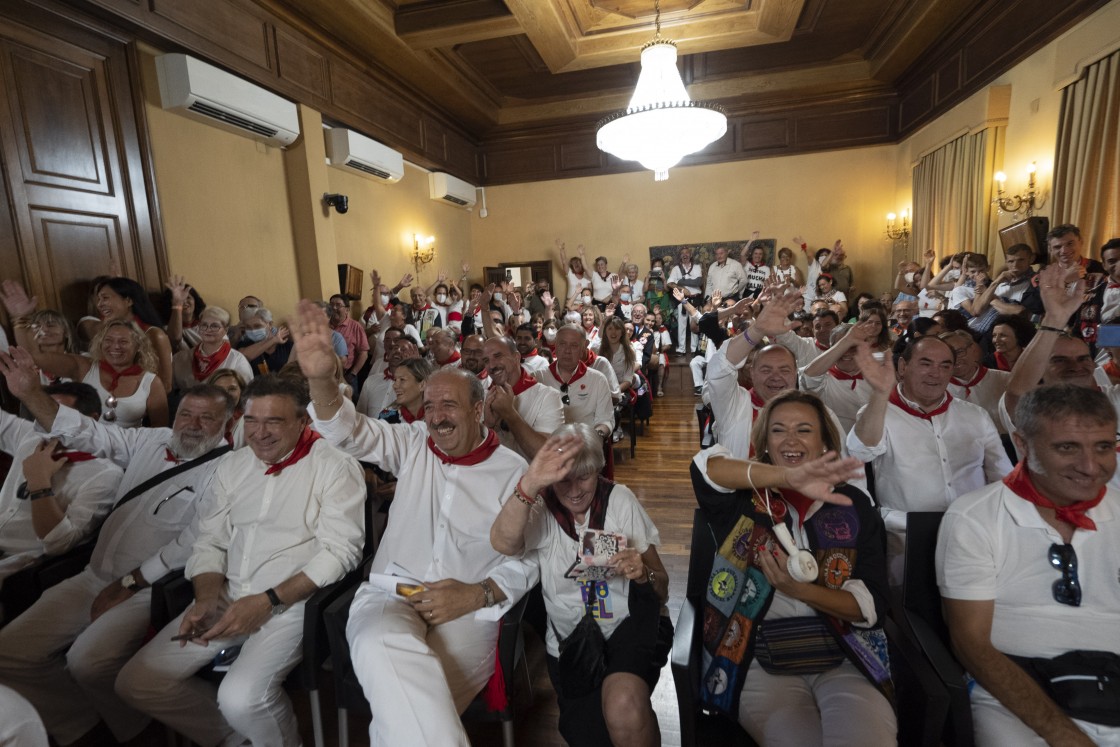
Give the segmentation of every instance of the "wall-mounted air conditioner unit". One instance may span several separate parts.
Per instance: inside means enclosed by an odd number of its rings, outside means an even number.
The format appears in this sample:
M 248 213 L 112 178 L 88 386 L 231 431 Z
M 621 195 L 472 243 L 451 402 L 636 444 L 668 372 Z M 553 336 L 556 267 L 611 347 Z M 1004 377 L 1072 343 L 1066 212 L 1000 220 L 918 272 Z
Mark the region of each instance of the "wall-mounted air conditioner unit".
M 442 172 L 433 172 L 429 174 L 430 199 L 442 201 L 468 208 L 473 207 L 476 202 L 476 187 L 458 178 Z
M 325 131 L 324 135 L 328 160 L 331 165 L 354 170 L 387 183 L 397 183 L 403 176 L 404 161 L 402 154 L 363 135 L 345 128 L 337 127 Z
M 274 146 L 283 147 L 292 144 L 299 135 L 299 121 L 296 105 L 254 84 L 190 56 L 176 53 L 161 55 L 155 59 L 160 90 L 162 107 L 221 128 L 257 139 Z

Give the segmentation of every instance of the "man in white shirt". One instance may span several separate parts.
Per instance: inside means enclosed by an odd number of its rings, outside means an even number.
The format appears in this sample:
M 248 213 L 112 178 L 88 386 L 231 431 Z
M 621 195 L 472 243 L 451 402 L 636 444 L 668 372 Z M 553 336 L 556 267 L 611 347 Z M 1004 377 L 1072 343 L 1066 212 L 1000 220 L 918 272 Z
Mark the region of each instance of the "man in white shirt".
M 68 745 L 92 730 L 102 718 L 115 739 L 121 743 L 138 735 L 148 719 L 120 701 L 112 687 L 121 668 L 142 645 L 149 625 L 150 583 L 187 563 L 197 534 L 197 512 L 206 499 L 219 456 L 229 451 L 226 441 L 234 404 L 228 393 L 213 385 L 201 385 L 185 392 L 171 429 L 123 429 L 97 422 L 55 402 L 40 389 L 38 373 L 27 353 L 14 349 L 15 359 L 0 355 L 0 371 L 39 423 L 71 446 L 112 460 L 127 471 L 118 487 L 116 505 L 103 524 L 89 565 L 82 573 L 47 590 L 34 605 L 0 631 L 0 680 L 19 692 L 36 707 L 55 742 Z M 315 306 L 311 307 L 326 328 L 327 320 Z
M 688 247 L 681 247 L 679 261 L 670 271 L 665 287 L 671 291 L 680 287 L 689 301 L 695 305 L 699 305 L 703 287 L 703 269 L 692 261 L 692 250 Z M 683 355 L 686 351 L 686 341 L 690 341 L 687 346 L 687 352 L 695 352 L 699 336 L 690 332 L 688 315 L 684 311 L 684 307 L 682 303 L 677 309 L 678 327 L 678 334 L 676 352 Z
M 536 582 L 535 569 L 518 559 L 504 558 L 490 546 L 489 529 L 526 467 L 524 459 L 499 444 L 497 434 L 481 426 L 485 389 L 478 377 L 459 370 L 436 371 L 427 381 L 424 393 L 425 422 L 394 426 L 358 415 L 348 401 L 337 395 L 327 333 L 303 300 L 300 305 L 296 347 L 301 367 L 309 381 L 315 430 L 348 453 L 400 476 L 386 531 L 374 559 L 370 580 L 361 586 L 351 608 L 347 634 L 355 669 L 372 709 L 370 744 L 470 745 L 458 717 L 493 673 L 499 617 Z M 395 593 L 398 578 L 407 574 L 422 588 L 407 599 Z
M 393 389 L 394 371 L 401 361 L 413 357 L 419 357 L 418 347 L 411 339 L 401 335 L 396 330 L 390 329 L 385 334 L 383 365 L 372 368 L 364 384 L 356 406 L 358 411 L 371 417 L 376 417 L 395 400 L 395 393 Z
M 477 376 L 481 379 L 486 379 L 485 370 L 485 357 L 483 346 L 485 339 L 482 334 L 469 334 L 464 337 L 461 343 L 461 358 L 459 368 Z
M 92 535 L 113 506 L 123 471 L 109 460 L 78 451 L 68 450 L 45 438 L 45 433 L 33 423 L 6 412 L 0 412 L 0 448 L 12 456 L 13 462 L 0 491 L 0 586 L 6 577 L 31 564 L 41 555 L 60 555 Z M 101 401 L 95 389 L 79 382 L 63 382 L 44 388 L 56 401 L 95 419 L 101 415 Z
M 893 584 L 900 581 L 907 511 L 943 511 L 955 498 L 1005 476 L 1012 468 L 990 416 L 979 406 L 958 400 L 946 392 L 953 372 L 954 352 L 946 342 L 930 336 L 919 338 L 902 353 L 896 372 L 887 354 L 880 353 L 882 360 L 876 359 L 868 347 L 861 347 L 856 358 L 863 376 L 873 390 L 868 404 L 860 410 L 854 427 L 846 437 L 850 455 L 874 465 L 876 495 L 888 532 L 889 575 Z
M 728 257 L 728 250 L 724 245 L 714 249 L 715 260 L 707 267 L 706 295 L 710 297 L 718 290 L 724 300 L 737 300 L 746 285 L 747 279 L 743 265 L 738 261 Z
M 560 392 L 564 413 L 565 423 L 580 422 L 592 425 L 602 438 L 607 438 L 614 428 L 614 415 L 609 382 L 603 374 L 585 364 L 587 340 L 584 330 L 577 325 L 567 324 L 558 330 L 555 350 L 556 358 L 549 367 L 535 374 L 538 381 Z
M 270 375 L 256 378 L 245 390 L 245 437 L 248 448 L 232 453 L 215 471 L 212 500 L 199 525 L 199 533 L 185 574 L 194 583 L 195 603 L 165 627 L 124 667 L 116 683 L 117 692 L 128 702 L 198 744 L 299 744 L 300 736 L 291 703 L 281 687 L 284 677 L 301 659 L 305 601 L 316 590 L 338 580 L 360 562 L 364 534 L 363 508 L 366 492 L 362 471 L 356 460 L 330 445 L 309 427 L 307 388 L 301 381 Z M 213 659 L 215 652 L 239 645 L 242 649 L 216 692 L 191 682 L 195 673 Z
M 456 347 L 457 335 L 448 328 L 434 328 L 428 334 L 426 343 L 432 362 L 436 368 L 444 368 L 456 366 L 462 357 Z
M 521 357 L 521 364 L 530 374 L 548 367 L 550 361 L 545 357 L 539 354 L 538 343 L 535 329 L 532 324 L 522 324 L 515 331 L 515 340 L 518 352 Z
M 1120 545 L 1120 492 L 1106 486 L 1116 467 L 1116 413 L 1106 397 L 1089 388 L 1061 385 L 1036 388 L 1018 402 L 1015 443 L 1022 460 L 1007 478 L 958 499 L 948 508 L 940 529 L 936 557 L 937 578 L 954 651 L 977 684 L 969 691 L 977 746 L 1120 745 L 1120 727 L 1075 718 L 1062 708 L 1061 695 L 1035 679 L 1013 657 L 1053 658 L 1075 650 L 1120 653 L 1120 586 L 1117 582 L 1117 549 Z M 1065 685 L 1101 687 L 1092 680 L 1097 671 L 1084 668 L 1065 672 Z
M 818 395 L 829 409 L 836 415 L 845 436 L 853 428 L 859 408 L 866 404 L 871 394 L 871 388 L 864 379 L 855 360 L 856 351 L 861 343 L 873 343 L 876 337 L 874 319 L 870 319 L 852 326 L 842 325 L 832 331 L 832 345 L 801 371 L 802 388 Z
M 558 391 L 539 383 L 533 375 L 522 367 L 517 345 L 509 337 L 493 337 L 484 342 L 485 360 L 491 383 L 486 398 L 483 421 L 486 426 L 498 433 L 502 445 L 531 460 L 544 442 L 564 421 L 562 401 Z
M 794 331 L 784 332 L 775 341 L 793 351 L 796 357 L 798 369 L 803 369 L 811 363 L 823 352 L 828 350 L 832 343 L 832 333 L 840 325 L 841 321 L 838 314 L 830 309 L 821 309 L 814 313 L 812 319 L 812 329 L 813 335 L 809 337 L 802 337 Z
M 982 351 L 971 334 L 963 330 L 942 333 L 939 337 L 953 349 L 955 358 L 953 373 L 948 390 L 954 397 L 980 406 L 988 413 L 1000 434 L 1006 433 L 999 414 L 999 402 L 1006 390 L 1011 377 L 1011 372 L 993 370 L 980 364 Z

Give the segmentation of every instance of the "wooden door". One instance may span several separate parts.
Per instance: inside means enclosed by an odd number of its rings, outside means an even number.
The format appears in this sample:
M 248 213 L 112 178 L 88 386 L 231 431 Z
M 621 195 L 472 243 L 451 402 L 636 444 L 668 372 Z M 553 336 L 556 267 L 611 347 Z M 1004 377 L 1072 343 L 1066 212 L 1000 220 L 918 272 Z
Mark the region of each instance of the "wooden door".
M 0 10 L 0 157 L 8 199 L 0 210 L 11 210 L 0 222 L 10 221 L 15 242 L 0 247 L 0 277 L 21 280 L 39 299 L 40 307 L 57 308 L 74 321 L 85 312 L 90 279 L 119 271 L 152 290 L 159 289 L 164 263 L 153 225 L 137 124 L 141 97 L 131 95 L 137 85 L 129 71 L 129 51 L 124 39 L 95 26 L 49 14 L 29 3 L 15 2 Z

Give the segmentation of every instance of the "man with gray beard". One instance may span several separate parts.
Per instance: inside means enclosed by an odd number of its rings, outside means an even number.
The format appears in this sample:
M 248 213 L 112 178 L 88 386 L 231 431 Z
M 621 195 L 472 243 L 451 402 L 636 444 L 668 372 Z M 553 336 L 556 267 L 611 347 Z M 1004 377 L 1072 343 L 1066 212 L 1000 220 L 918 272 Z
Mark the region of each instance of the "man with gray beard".
M 209 496 L 212 477 L 221 455 L 230 450 L 225 440 L 230 427 L 234 401 L 223 389 L 206 384 L 185 392 L 171 428 L 124 429 L 100 423 L 58 403 L 44 393 L 29 353 L 13 347 L 10 355 L 0 353 L 0 370 L 13 394 L 20 398 L 42 427 L 74 448 L 111 460 L 126 470 L 111 512 L 103 524 L 89 565 L 78 575 L 48 590 L 34 605 L 0 631 L 0 682 L 16 690 L 34 705 L 56 744 L 68 745 L 84 737 L 124 742 L 138 735 L 148 718 L 123 704 L 114 693 L 114 682 L 120 669 L 142 645 L 149 624 L 150 584 L 170 571 L 185 567 L 196 537 L 199 508 Z

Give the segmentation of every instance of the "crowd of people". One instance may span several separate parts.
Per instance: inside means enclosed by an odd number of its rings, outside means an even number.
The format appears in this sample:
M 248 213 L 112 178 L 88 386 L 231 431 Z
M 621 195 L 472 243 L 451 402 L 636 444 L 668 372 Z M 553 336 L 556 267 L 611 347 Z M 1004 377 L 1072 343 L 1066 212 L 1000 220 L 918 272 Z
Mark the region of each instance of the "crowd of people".
M 564 289 L 545 280 L 487 285 L 440 272 L 427 288 L 407 273 L 392 287 L 371 271 L 372 302 L 360 312 L 341 294 L 280 314 L 255 295 L 241 298 L 235 314 L 210 304 L 181 276 L 168 283 L 162 317 L 141 285 L 119 276 L 94 281 L 89 314 L 73 324 L 8 280 L 0 289 L 16 344 L 0 354 L 0 370 L 22 413 L 0 413 L 0 447 L 15 460 L 0 490 L 0 581 L 46 557 L 92 542 L 90 565 L 0 625 L 0 714 L 32 744 L 126 744 L 154 718 L 198 744 L 300 744 L 298 724 L 281 682 L 300 659 L 305 599 L 368 563 L 348 617 L 349 654 L 371 709 L 371 744 L 468 744 L 459 716 L 494 676 L 499 619 L 536 587 L 543 595 L 548 672 L 558 694 L 560 735 L 572 745 L 655 745 L 661 733 L 650 698 L 674 640 L 659 531 L 633 491 L 613 480 L 613 457 L 627 407 L 654 419 L 673 364 L 686 367 L 713 441 L 685 469 L 718 547 L 703 613 L 700 694 L 704 706 L 737 721 L 759 745 L 894 744 L 898 730 L 884 627 L 901 585 L 908 511 L 945 512 L 935 563 L 954 651 L 970 674 L 977 744 L 1120 744 L 1120 721 L 1039 675 L 1057 660 L 1065 676 L 1115 699 L 1120 661 L 1120 492 L 1115 466 L 1120 388 L 1120 239 L 1103 244 L 1100 263 L 1087 258 L 1076 226 L 1050 230 L 1043 252 L 1015 244 L 993 265 L 980 253 L 926 254 L 899 265 L 894 289 L 861 289 L 840 240 L 815 252 L 799 237 L 770 256 L 762 240 L 651 258 L 649 268 L 555 248 Z M 194 602 L 162 630 L 148 635 L 152 583 L 176 570 L 192 581 Z M 378 541 L 365 536 L 363 463 L 396 488 Z M 219 653 L 237 653 L 218 687 L 193 677 Z

